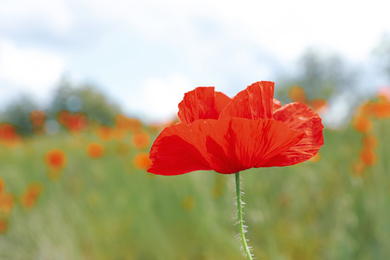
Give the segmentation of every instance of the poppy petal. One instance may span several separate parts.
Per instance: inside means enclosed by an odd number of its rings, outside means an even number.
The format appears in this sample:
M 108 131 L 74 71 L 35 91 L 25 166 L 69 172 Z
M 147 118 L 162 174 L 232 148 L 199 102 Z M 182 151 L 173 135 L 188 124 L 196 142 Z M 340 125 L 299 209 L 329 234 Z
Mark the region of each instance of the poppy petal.
M 150 155 L 153 165 L 148 171 L 156 174 L 169 175 L 181 174 L 192 171 L 199 170 L 214 170 L 220 173 L 229 174 L 255 167 L 261 167 L 270 159 L 293 146 L 303 138 L 304 134 L 298 131 L 290 129 L 286 124 L 272 119 L 262 120 L 251 120 L 243 118 L 228 118 L 224 119 L 214 120 L 211 119 L 194 121 L 191 125 L 181 124 L 167 128 L 156 140 Z
M 232 100 L 225 108 L 221 113 L 219 118 L 237 117 L 244 118 L 252 119 L 254 120 L 259 119 L 263 119 L 272 118 L 272 115 L 274 103 L 273 97 L 274 91 L 274 83 L 267 81 L 260 81 L 262 82 L 257 82 L 249 86 L 244 90 L 238 93 Z
M 277 111 L 276 110 L 281 108 L 282 106 L 281 102 L 277 99 L 273 99 L 273 111 Z
M 232 99 L 223 93 L 221 92 L 215 92 L 215 109 L 218 115 L 219 117 L 219 115 L 226 106 L 230 103 Z
M 151 148 L 150 157 L 152 163 L 151 167 L 147 170 L 148 172 L 160 175 L 177 175 L 199 170 L 212 170 L 208 165 L 207 161 L 204 157 L 205 155 L 200 152 L 196 146 L 204 138 L 202 132 L 193 130 L 190 125 L 180 123 L 166 128 L 165 128 L 156 139 Z
M 189 124 L 196 120 L 201 119 L 217 119 L 222 110 L 231 100 L 231 99 L 224 94 L 220 92 L 215 92 L 213 87 L 199 87 L 185 94 L 183 100 L 178 104 L 179 109 L 178 116 L 181 121 L 186 124 Z
M 307 160 L 315 155 L 324 143 L 322 131 L 324 127 L 321 122 L 321 117 L 306 105 L 302 103 L 290 103 L 275 111 L 274 114 L 274 119 L 283 122 L 291 128 L 291 129 L 304 132 L 307 135 L 299 142 L 286 151 L 274 157 L 265 165 L 266 167 L 273 166 L 284 166 L 293 165 Z
M 218 120 L 220 122 L 210 122 L 210 125 L 217 124 L 220 131 L 211 131 L 207 134 L 206 143 L 206 147 L 207 151 L 211 156 L 209 160 L 210 165 L 216 172 L 229 174 L 255 167 L 261 167 L 270 159 L 293 146 L 297 143 L 304 137 L 303 133 L 290 129 L 286 124 L 272 119 L 260 120 L 252 120 L 241 118 L 232 118 L 228 119 Z

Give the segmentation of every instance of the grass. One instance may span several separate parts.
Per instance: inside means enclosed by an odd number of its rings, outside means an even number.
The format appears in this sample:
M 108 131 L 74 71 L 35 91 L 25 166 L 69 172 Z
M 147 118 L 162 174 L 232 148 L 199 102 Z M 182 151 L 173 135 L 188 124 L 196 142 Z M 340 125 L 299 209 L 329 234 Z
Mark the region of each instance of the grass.
M 0 146 L 0 176 L 6 184 L 6 191 L 12 193 L 16 202 L 11 214 L 7 216 L 8 230 L 0 236 L 0 259 L 12 260 L 47 259 L 58 259 L 169 260 L 243 259 L 240 242 L 235 238 L 238 230 L 234 217 L 236 213 L 234 202 L 234 175 L 223 175 L 212 172 L 196 172 L 179 176 L 169 177 L 151 175 L 134 167 L 133 158 L 140 151 L 147 152 L 148 148 L 139 150 L 131 146 L 130 135 L 120 140 L 100 141 L 95 134 L 83 133 L 76 135 L 63 133 L 55 136 L 36 136 L 15 147 Z M 378 138 L 379 144 L 376 150 L 379 162 L 360 173 L 354 173 L 352 165 L 359 157 L 362 135 L 350 127 L 339 131 L 326 130 L 324 134 L 325 144 L 321 150 L 321 161 L 313 163 L 309 161 L 296 166 L 253 169 L 241 173 L 245 196 L 244 218 L 248 227 L 247 237 L 257 259 L 268 260 L 292 260 L 339 259 L 343 260 L 390 259 L 390 235 L 389 160 L 390 148 L 386 145 L 390 140 L 385 131 L 390 126 L 388 120 L 376 121 L 373 132 Z M 58 180 L 50 180 L 47 175 L 48 166 L 42 160 L 48 150 L 61 148 L 67 156 L 67 164 Z M 44 190 L 35 207 L 27 209 L 20 204 L 21 197 L 28 184 L 34 181 L 42 183 Z M 88 143 L 97 141 L 104 145 L 105 155 L 98 159 L 90 159 L 85 150 Z M 119 147 L 128 147 L 127 152 L 118 153 Z

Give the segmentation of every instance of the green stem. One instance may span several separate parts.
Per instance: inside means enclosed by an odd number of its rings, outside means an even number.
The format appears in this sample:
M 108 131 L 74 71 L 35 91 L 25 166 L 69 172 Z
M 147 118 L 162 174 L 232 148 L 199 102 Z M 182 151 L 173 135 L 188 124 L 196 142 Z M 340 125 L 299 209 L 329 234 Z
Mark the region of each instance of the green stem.
M 236 190 L 237 199 L 238 219 L 239 231 L 243 247 L 245 253 L 248 259 L 252 260 L 252 256 L 250 252 L 249 248 L 247 244 L 247 241 L 245 237 L 244 223 L 242 215 L 243 215 L 242 208 L 241 194 L 240 183 L 240 176 L 238 171 L 236 174 L 235 172 Z

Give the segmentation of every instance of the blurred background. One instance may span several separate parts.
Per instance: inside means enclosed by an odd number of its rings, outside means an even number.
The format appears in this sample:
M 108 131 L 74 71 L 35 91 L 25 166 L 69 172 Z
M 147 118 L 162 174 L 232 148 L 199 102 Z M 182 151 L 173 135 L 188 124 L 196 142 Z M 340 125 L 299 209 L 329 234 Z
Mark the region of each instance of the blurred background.
M 241 259 L 240 244 L 235 239 L 233 177 L 207 172 L 202 172 L 167 178 L 145 173 L 150 163 L 148 155 L 152 142 L 164 127 L 177 122 L 177 106 L 184 94 L 198 86 L 212 86 L 232 97 L 247 86 L 257 81 L 275 81 L 275 95 L 283 104 L 293 101 L 306 103 L 322 116 L 325 127 L 325 145 L 313 160 L 294 167 L 249 170 L 243 177 L 249 238 L 258 259 L 390 259 L 390 223 L 387 219 L 390 209 L 389 149 L 386 145 L 390 140 L 387 134 L 390 124 L 390 25 L 384 1 L 273 1 L 176 1 L 72 0 L 0 1 L 0 259 Z

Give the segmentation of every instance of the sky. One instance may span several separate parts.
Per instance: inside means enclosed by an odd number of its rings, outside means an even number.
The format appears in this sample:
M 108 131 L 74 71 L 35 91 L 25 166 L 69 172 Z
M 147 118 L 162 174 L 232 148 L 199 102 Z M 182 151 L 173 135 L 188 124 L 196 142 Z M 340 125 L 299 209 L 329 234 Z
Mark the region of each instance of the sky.
M 217 90 L 232 96 L 252 83 L 262 80 L 274 81 L 276 75 L 294 69 L 297 60 L 306 48 L 314 46 L 332 52 L 337 52 L 350 61 L 363 65 L 382 35 L 390 32 L 390 21 L 383 0 L 359 1 L 346 0 L 311 1 L 307 0 L 285 1 L 280 0 L 258 1 L 168 0 L 164 1 L 94 0 L 42 0 L 30 1 L 16 0 L 10 1 L 0 0 L 0 108 L 14 99 L 21 93 L 34 97 L 41 104 L 48 102 L 57 83 L 65 76 L 75 82 L 93 82 L 114 101 L 119 103 L 128 114 L 135 114 L 153 121 L 162 121 L 170 118 L 177 113 L 177 106 L 184 94 L 198 86 L 215 86 Z M 373 83 L 366 88 L 376 88 Z

